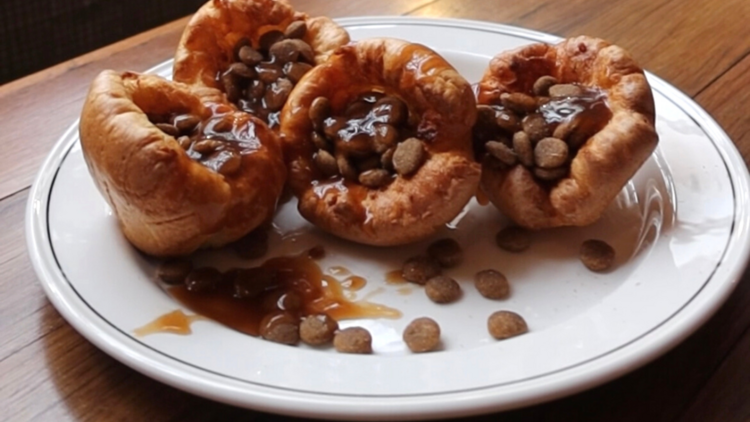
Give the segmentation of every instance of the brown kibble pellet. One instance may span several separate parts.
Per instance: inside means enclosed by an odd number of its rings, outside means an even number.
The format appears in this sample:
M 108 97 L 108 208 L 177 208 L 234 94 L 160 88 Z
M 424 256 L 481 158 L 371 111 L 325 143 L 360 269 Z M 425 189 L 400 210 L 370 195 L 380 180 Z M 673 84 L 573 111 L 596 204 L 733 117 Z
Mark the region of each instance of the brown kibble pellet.
M 272 312 L 264 317 L 260 323 L 259 329 L 261 337 L 267 340 L 281 344 L 296 345 L 299 341 L 299 324 L 298 319 L 286 312 Z
M 192 147 L 193 150 L 204 155 L 210 154 L 224 144 L 218 140 L 208 139 L 204 139 L 194 143 Z
M 364 354 L 368 354 L 372 353 L 372 338 L 369 332 L 365 328 L 359 327 L 350 327 L 339 331 L 334 335 L 333 344 L 335 349 L 339 352 L 343 353 Z
M 583 264 L 590 270 L 596 272 L 600 272 L 605 271 L 611 268 L 615 259 L 615 250 L 607 243 L 601 240 L 593 239 L 583 241 L 580 251 L 580 258 Z
M 301 340 L 307 344 L 317 346 L 329 343 L 332 341 L 335 333 L 338 329 L 338 322 L 326 314 L 317 314 L 305 317 L 300 324 L 299 333 Z
M 175 117 L 174 121 L 174 125 L 180 133 L 187 133 L 193 130 L 200 122 L 200 118 L 197 116 L 188 114 Z
M 284 73 L 292 82 L 297 83 L 308 71 L 312 69 L 312 65 L 302 62 L 290 62 L 285 64 L 283 71 Z
M 521 316 L 514 312 L 504 310 L 495 312 L 489 316 L 487 324 L 488 330 L 492 337 L 498 340 L 502 340 L 528 332 L 528 327 L 525 321 Z
M 358 176 L 357 172 L 355 168 L 350 161 L 345 155 L 341 154 L 337 154 L 336 161 L 339 172 L 345 179 L 354 181 L 358 180 Z
M 285 103 L 294 86 L 294 84 L 289 80 L 285 78 L 279 78 L 266 89 L 264 100 L 265 106 L 268 110 L 273 112 L 281 110 Z
M 427 254 L 438 262 L 442 267 L 447 268 L 455 267 L 460 264 L 463 258 L 463 252 L 458 242 L 450 238 L 445 238 L 436 241 L 429 245 L 427 249 Z
M 499 231 L 496 236 L 496 244 L 502 249 L 511 252 L 522 252 L 529 248 L 531 244 L 531 235 L 529 231 L 523 228 L 515 226 L 509 226 Z
M 385 96 L 376 102 L 373 107 L 373 110 L 377 115 L 385 117 L 381 121 L 388 124 L 395 125 L 400 125 L 407 121 L 408 117 L 408 110 L 405 103 L 397 97 L 391 96 Z
M 365 117 L 369 113 L 372 108 L 372 104 L 362 100 L 358 100 L 349 104 L 346 109 L 344 114 L 347 118 L 352 119 L 357 119 Z
M 288 25 L 285 31 L 284 30 L 284 34 L 287 38 L 296 39 L 300 39 L 304 37 L 307 31 L 307 26 L 305 21 L 294 21 Z
M 251 41 L 246 37 L 242 37 L 242 38 L 238 40 L 233 49 L 233 56 L 235 60 L 240 60 L 240 57 L 239 53 L 242 48 L 246 46 L 251 46 Z
M 530 113 L 536 110 L 537 106 L 537 103 L 534 97 L 520 92 L 514 92 L 512 93 L 504 93 L 500 95 L 500 99 L 503 106 L 516 112 L 523 113 Z
M 553 98 L 570 97 L 579 96 L 583 95 L 583 90 L 580 86 L 572 84 L 556 84 L 549 87 L 549 96 Z
M 396 172 L 402 176 L 408 176 L 414 174 L 422 165 L 426 157 L 426 152 L 422 143 L 418 138 L 409 138 L 397 145 L 393 155 L 393 166 Z
M 522 121 L 523 131 L 527 133 L 532 143 L 536 142 L 546 137 L 550 136 L 550 128 L 543 116 L 537 113 L 526 115 Z
M 259 80 L 268 85 L 274 82 L 283 75 L 283 71 L 281 66 L 273 63 L 263 62 L 258 64 L 255 68 L 257 72 Z
M 514 133 L 512 142 L 513 144 L 513 149 L 518 159 L 524 166 L 529 167 L 534 166 L 534 151 L 529 135 L 522 131 Z
M 386 185 L 390 182 L 391 178 L 390 174 L 387 170 L 381 169 L 371 169 L 363 172 L 359 174 L 358 179 L 361 184 L 369 188 L 379 188 Z
M 540 140 L 536 145 L 534 149 L 534 160 L 537 166 L 548 169 L 562 166 L 567 162 L 569 154 L 568 145 L 563 141 L 556 138 L 548 137 Z
M 430 318 L 426 317 L 421 317 L 412 321 L 404 330 L 402 337 L 408 348 L 414 353 L 421 353 L 435 350 L 440 345 L 440 339 L 441 331 L 437 322 Z
M 495 119 L 495 123 L 502 129 L 509 133 L 513 133 L 520 128 L 520 122 L 518 118 L 512 111 L 508 110 L 504 110 L 496 115 Z
M 322 149 L 317 152 L 313 158 L 315 164 L 324 176 L 329 177 L 338 174 L 339 170 L 338 166 L 337 161 L 330 153 Z
M 240 48 L 238 53 L 238 57 L 241 62 L 248 66 L 255 66 L 260 63 L 263 59 L 263 55 L 249 45 L 245 45 Z
M 170 259 L 166 260 L 160 264 L 157 270 L 157 277 L 163 282 L 171 285 L 184 283 L 186 278 L 193 268 L 191 260 L 176 258 L 178 259 Z
M 301 293 L 292 290 L 283 293 L 276 301 L 276 305 L 279 309 L 292 312 L 296 312 L 300 310 L 304 304 L 304 299 Z
M 418 284 L 424 285 L 429 279 L 438 275 L 441 273 L 440 264 L 434 259 L 430 257 L 422 255 L 420 255 L 408 259 L 404 264 L 402 270 L 402 274 L 405 280 Z
M 541 77 L 536 80 L 533 86 L 533 91 L 536 96 L 545 97 L 549 95 L 549 90 L 551 86 L 558 84 L 558 80 L 552 76 L 547 75 Z
M 517 160 L 516 153 L 510 148 L 501 142 L 495 141 L 490 141 L 485 144 L 485 148 L 487 152 L 504 164 L 508 166 L 512 166 L 516 164 Z
M 444 304 L 454 302 L 460 298 L 461 294 L 461 289 L 459 284 L 453 279 L 446 276 L 438 275 L 427 280 L 425 287 L 425 293 L 429 299 L 436 303 Z
M 208 292 L 213 291 L 217 288 L 222 279 L 222 274 L 216 269 L 212 267 L 200 267 L 202 268 L 193 269 L 187 276 L 184 281 L 187 290 L 194 293 Z
M 348 157 L 353 158 L 365 158 L 374 152 L 371 137 L 368 133 L 358 133 L 351 136 L 343 135 L 330 138 L 335 139 L 335 152 L 344 154 Z M 341 128 L 347 130 L 346 125 Z M 338 134 L 342 133 L 340 128 Z M 340 120 L 345 122 L 345 120 Z
M 241 62 L 236 62 L 229 65 L 228 72 L 238 77 L 249 79 L 257 77 L 257 73 L 254 68 L 252 68 Z
M 374 124 L 374 130 L 375 134 L 373 138 L 373 144 L 375 152 L 381 154 L 398 142 L 398 130 L 394 126 L 387 124 Z
M 304 61 L 310 64 L 315 64 L 315 55 L 314 51 L 310 45 L 302 40 L 298 39 L 294 39 L 289 41 L 295 42 L 296 47 L 299 51 L 299 60 Z
M 180 132 L 174 125 L 167 123 L 156 123 L 155 126 L 160 130 L 166 134 L 174 137 L 178 136 Z
M 223 73 L 220 78 L 222 83 L 223 89 L 227 97 L 230 102 L 236 102 L 240 97 L 241 93 L 241 89 L 239 83 L 234 75 L 230 73 Z
M 566 176 L 569 170 L 567 166 L 560 166 L 562 167 L 552 168 L 548 169 L 540 167 L 534 167 L 533 172 L 534 176 L 541 180 L 545 181 L 550 182 L 556 181 Z
M 266 84 L 259 80 L 252 80 L 248 85 L 246 92 L 246 99 L 254 101 L 258 101 L 264 97 L 266 90 Z
M 311 139 L 316 148 L 327 151 L 330 151 L 332 146 L 328 139 L 317 132 L 313 131 L 311 135 Z
M 274 63 L 283 64 L 289 62 L 297 62 L 300 55 L 300 50 L 303 44 L 309 48 L 309 45 L 298 39 L 287 39 L 274 43 L 269 50 L 269 54 L 273 59 Z
M 483 297 L 495 300 L 504 299 L 508 297 L 510 292 L 510 287 L 507 278 L 501 273 L 493 269 L 489 269 L 478 272 L 475 276 L 475 286 L 477 290 Z
M 217 157 L 219 164 L 216 170 L 219 174 L 226 176 L 230 176 L 240 170 L 242 162 L 242 159 L 239 153 L 229 150 L 225 150 L 218 153 L 219 157 Z

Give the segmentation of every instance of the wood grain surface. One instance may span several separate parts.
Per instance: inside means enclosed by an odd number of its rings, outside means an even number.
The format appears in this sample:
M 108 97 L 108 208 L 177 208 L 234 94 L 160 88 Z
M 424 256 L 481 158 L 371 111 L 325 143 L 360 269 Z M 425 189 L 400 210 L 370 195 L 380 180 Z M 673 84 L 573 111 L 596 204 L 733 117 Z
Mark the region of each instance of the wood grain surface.
M 0 87 L 0 211 L 0 419 L 12 421 L 38 420 L 207 421 L 282 421 L 295 419 L 241 409 L 193 396 L 148 378 L 115 361 L 88 342 L 64 321 L 46 298 L 29 261 L 25 246 L 24 219 L 28 188 L 53 143 L 77 117 L 90 80 L 103 68 L 145 70 L 171 57 L 187 17 Z M 733 140 L 746 162 L 750 164 L 750 24 L 750 2 L 743 0 L 624 0 L 613 2 L 578 0 L 563 2 L 550 0 L 514 1 L 447 0 L 401 1 L 301 0 L 292 2 L 299 10 L 336 17 L 363 15 L 405 15 L 474 19 L 510 24 L 565 36 L 584 34 L 601 37 L 626 47 L 649 70 L 683 90 L 709 112 Z M 504 413 L 468 418 L 477 421 L 750 421 L 750 276 L 745 273 L 727 303 L 695 334 L 654 362 L 600 387 L 556 401 Z

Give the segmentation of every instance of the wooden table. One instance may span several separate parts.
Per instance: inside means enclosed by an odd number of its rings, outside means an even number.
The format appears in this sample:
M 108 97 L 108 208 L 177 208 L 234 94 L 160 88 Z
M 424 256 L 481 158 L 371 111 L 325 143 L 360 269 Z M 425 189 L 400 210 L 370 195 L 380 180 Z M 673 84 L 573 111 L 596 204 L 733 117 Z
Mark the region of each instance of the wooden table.
M 32 179 L 57 138 L 77 118 L 89 82 L 102 68 L 144 70 L 171 57 L 186 19 L 182 19 L 0 87 L 0 275 L 0 419 L 9 420 L 243 420 L 283 420 L 288 419 L 227 406 L 184 393 L 143 376 L 99 351 L 69 326 L 46 299 L 27 256 L 24 235 L 25 206 Z M 447 0 L 378 1 L 350 0 L 295 0 L 298 10 L 335 17 L 362 15 L 405 15 L 489 20 L 567 36 L 585 34 L 605 38 L 630 50 L 644 67 L 678 87 L 702 105 L 730 135 L 746 160 L 750 159 L 750 24 L 750 2 L 746 0 L 622 0 L 615 2 L 587 0 L 561 2 L 550 0 L 511 1 Z M 475 419 L 518 421 L 622 420 L 743 421 L 750 418 L 750 277 L 746 272 L 730 299 L 708 323 L 671 352 L 644 367 L 601 387 L 550 403 Z

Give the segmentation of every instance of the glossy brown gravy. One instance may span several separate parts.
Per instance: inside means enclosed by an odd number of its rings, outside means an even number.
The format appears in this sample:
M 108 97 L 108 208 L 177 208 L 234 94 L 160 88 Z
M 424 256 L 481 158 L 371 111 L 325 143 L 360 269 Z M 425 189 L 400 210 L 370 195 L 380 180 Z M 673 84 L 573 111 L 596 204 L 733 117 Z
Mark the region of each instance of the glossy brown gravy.
M 167 287 L 166 290 L 177 300 L 188 308 L 201 315 L 244 333 L 255 336 L 259 334 L 259 326 L 263 317 L 271 313 L 286 312 L 300 318 L 312 314 L 326 314 L 337 320 L 359 318 L 397 318 L 401 316 L 400 311 L 382 305 L 360 301 L 355 302 L 348 299 L 346 295 L 347 290 L 352 291 L 362 289 L 367 282 L 364 278 L 352 275 L 341 281 L 330 275 L 324 274 L 316 261 L 312 259 L 306 254 L 273 258 L 262 264 L 261 268 L 272 271 L 275 275 L 272 282 L 263 281 L 262 291 L 258 295 L 251 298 L 238 299 L 234 297 L 234 285 L 230 282 L 222 282 L 214 291 L 197 293 L 188 291 L 184 285 Z
M 393 270 L 386 273 L 385 279 L 387 284 L 406 284 L 407 280 L 403 276 L 402 269 Z
M 191 323 L 198 320 L 206 320 L 207 318 L 201 315 L 187 315 L 181 310 L 176 310 L 169 313 L 164 314 L 147 324 L 134 330 L 134 334 L 139 337 L 157 333 L 171 333 L 183 335 L 187 335 L 192 333 L 191 327 Z

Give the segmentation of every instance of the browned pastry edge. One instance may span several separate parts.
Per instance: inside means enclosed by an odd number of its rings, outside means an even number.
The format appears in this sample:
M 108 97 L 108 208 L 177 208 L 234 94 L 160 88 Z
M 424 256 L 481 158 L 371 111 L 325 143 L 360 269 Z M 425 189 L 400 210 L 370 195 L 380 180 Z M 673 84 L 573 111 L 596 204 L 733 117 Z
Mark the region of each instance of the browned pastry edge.
M 565 40 L 558 45 L 535 44 L 499 54 L 493 58 L 479 85 L 478 104 L 496 104 L 503 92 L 531 92 L 534 81 L 542 75 L 552 75 L 561 83 L 578 83 L 605 91 L 612 117 L 605 127 L 589 139 L 572 160 L 570 174 L 550 189 L 539 184 L 529 170 L 520 164 L 504 170 L 483 166 L 481 186 L 493 204 L 516 223 L 527 228 L 537 229 L 561 226 L 580 226 L 593 223 L 599 218 L 609 204 L 655 149 L 658 139 L 654 126 L 655 118 L 654 103 L 651 90 L 642 70 L 624 49 L 595 38 L 582 36 Z
M 233 112 L 225 105 L 205 105 L 220 96 L 216 90 L 206 88 L 198 89 L 165 80 L 157 76 L 124 72 L 104 71 L 93 80 L 85 101 L 80 122 L 80 137 L 85 159 L 96 185 L 114 211 L 125 237 L 143 252 L 157 256 L 170 256 L 186 254 L 203 247 L 217 247 L 239 238 L 271 217 L 285 180 L 285 168 L 277 135 L 262 122 L 244 113 L 234 113 L 235 126 L 253 125 L 258 139 L 257 149 L 242 156 L 242 170 L 230 177 L 217 174 L 190 158 L 173 137 L 162 132 L 151 123 L 144 111 L 155 114 L 192 113 L 205 119 L 216 113 Z
M 295 88 L 282 112 L 281 132 L 290 173 L 290 184 L 299 201 L 298 210 L 308 220 L 325 230 L 344 238 L 367 244 L 384 246 L 408 243 L 424 238 L 455 217 L 477 191 L 481 168 L 473 159 L 471 144 L 471 129 L 476 119 L 475 101 L 470 85 L 439 55 L 426 47 L 394 39 L 369 39 L 338 49 L 329 59 L 306 74 Z M 340 181 L 320 181 L 322 177 L 312 161 L 315 150 L 311 140 L 312 125 L 307 115 L 312 101 L 319 96 L 329 97 L 334 113 L 343 114 L 344 108 L 360 94 L 376 90 L 399 97 L 409 106 L 410 124 L 417 128 L 417 136 L 424 141 L 429 157 L 417 173 L 408 178 L 399 176 L 385 188 L 369 189 L 359 184 Z
M 286 0 L 209 0 L 196 12 L 187 25 L 176 50 L 173 73 L 173 80 L 185 83 L 220 88 L 216 74 L 226 69 L 233 60 L 234 49 L 239 40 L 247 37 L 257 47 L 260 36 L 271 30 L 284 30 L 292 21 L 305 20 L 308 28 L 303 40 L 311 46 L 315 54 L 316 63 L 323 62 L 334 49 L 349 42 L 349 36 L 347 32 L 327 17 L 308 17 L 305 13 L 295 12 Z

